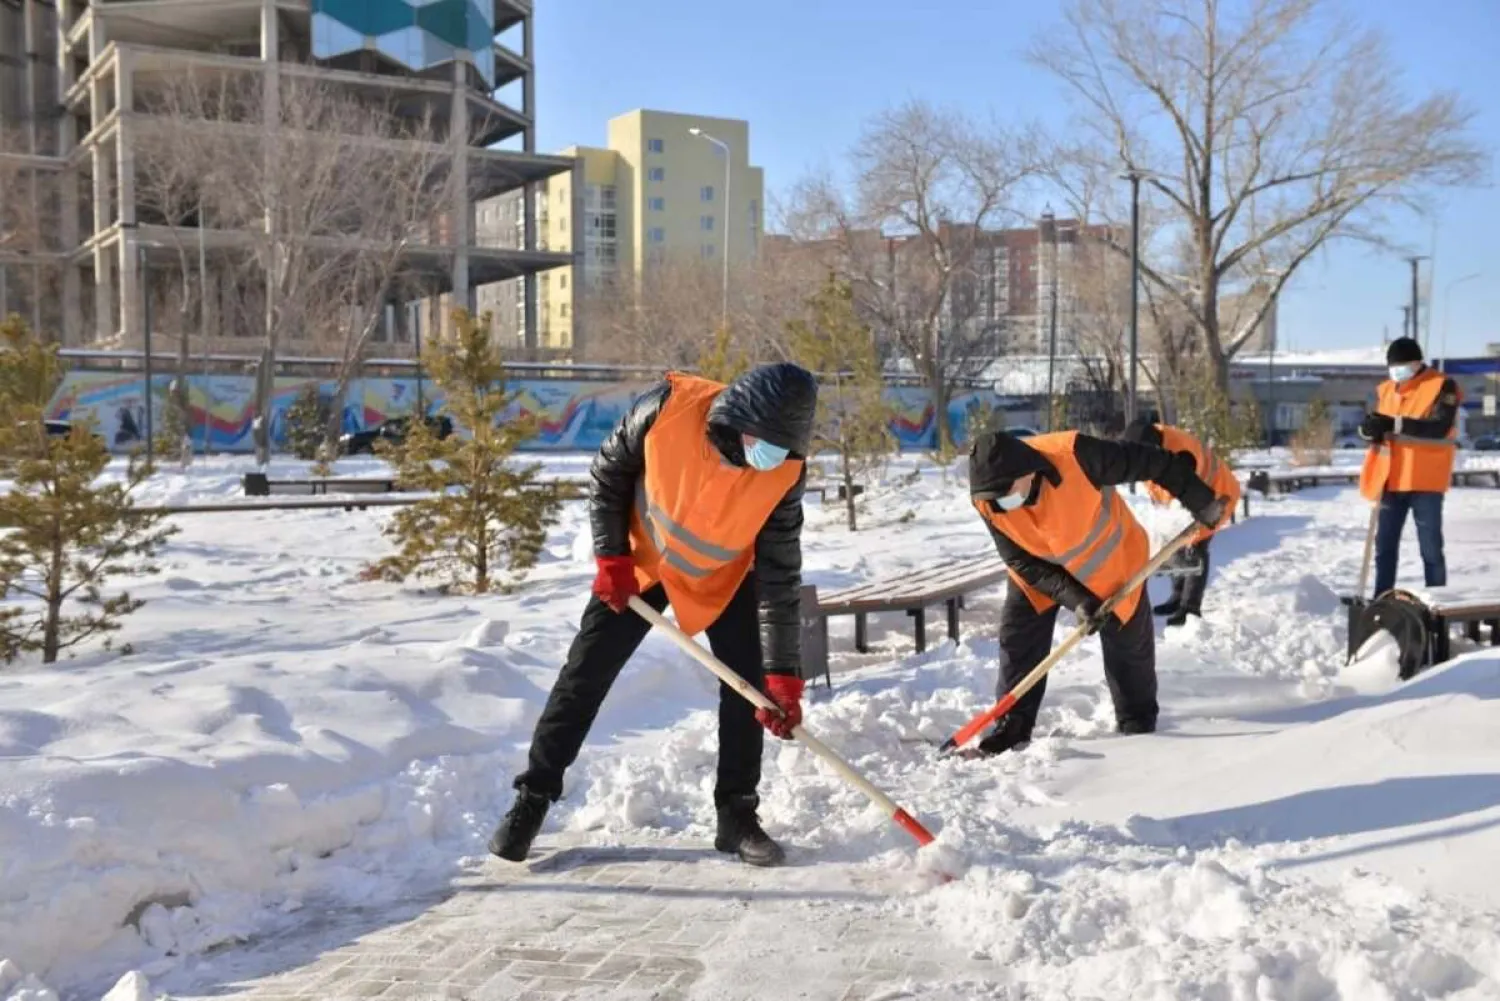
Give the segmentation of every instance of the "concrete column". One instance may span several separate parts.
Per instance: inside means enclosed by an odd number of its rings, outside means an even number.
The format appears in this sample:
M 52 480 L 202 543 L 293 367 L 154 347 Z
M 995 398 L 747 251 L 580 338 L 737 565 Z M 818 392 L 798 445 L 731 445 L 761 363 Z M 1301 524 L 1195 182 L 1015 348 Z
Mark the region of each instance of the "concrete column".
M 523 134 L 523 147 L 526 152 L 536 152 L 536 110 L 534 24 L 532 14 L 527 13 L 522 23 L 524 57 L 532 62 L 532 69 L 524 74 L 522 81 L 522 111 L 527 120 L 527 124 Z
M 454 170 L 454 182 L 450 207 L 451 229 L 450 237 L 453 254 L 452 293 L 451 300 L 454 306 L 474 310 L 473 291 L 470 279 L 470 251 L 473 228 L 473 201 L 470 196 L 467 97 L 464 63 L 455 60 L 453 67 L 449 141 Z

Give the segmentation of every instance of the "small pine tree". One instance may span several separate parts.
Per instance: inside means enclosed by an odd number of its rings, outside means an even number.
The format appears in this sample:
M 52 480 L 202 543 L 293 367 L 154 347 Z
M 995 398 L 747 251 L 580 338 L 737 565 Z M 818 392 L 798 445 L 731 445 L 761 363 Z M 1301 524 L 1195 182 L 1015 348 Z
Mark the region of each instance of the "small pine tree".
M 697 367 L 698 374 L 705 378 L 723 383 L 727 383 L 750 369 L 750 362 L 746 355 L 735 347 L 731 330 L 726 326 L 720 326 L 715 332 L 713 344 L 707 352 L 700 356 Z
M 532 419 L 500 419 L 518 394 L 506 392 L 501 355 L 489 340 L 489 315 L 476 320 L 462 309 L 454 312 L 455 337 L 424 350 L 423 366 L 442 393 L 441 411 L 472 435 L 457 433 L 440 440 L 425 421 L 414 421 L 403 443 L 378 443 L 377 450 L 396 466 L 398 478 L 411 489 L 437 494 L 399 510 L 384 531 L 399 550 L 369 567 L 365 576 L 399 581 L 411 577 L 446 577 L 445 590 L 477 593 L 511 589 L 538 558 L 549 527 L 556 522 L 560 501 L 551 491 L 534 489 L 540 464 L 515 465 L 511 460 L 517 447 L 536 432 Z
M 1309 405 L 1303 425 L 1293 436 L 1290 442 L 1294 465 L 1303 467 L 1325 465 L 1332 463 L 1332 449 L 1335 435 L 1332 414 L 1326 401 L 1319 398 L 1313 400 Z
M 94 635 L 112 633 L 120 628 L 119 620 L 143 604 L 123 592 L 106 597 L 102 591 L 110 578 L 154 572 L 153 556 L 175 529 L 159 527 L 164 515 L 136 510 L 131 494 L 149 473 L 144 465 L 132 458 L 124 482 L 96 483 L 111 459 L 104 440 L 85 427 L 76 427 L 68 437 L 48 436 L 44 422 L 46 402 L 65 372 L 54 345 L 42 344 L 14 317 L 0 326 L 0 452 L 11 487 L 0 498 L 0 592 L 9 604 L 0 614 L 0 657 L 9 662 L 25 652 L 41 651 L 43 663 L 54 663 L 61 652 Z M 71 602 L 85 607 L 76 614 L 65 614 Z
M 175 378 L 168 388 L 162 413 L 162 424 L 155 436 L 155 452 L 164 457 L 175 457 L 181 468 L 186 469 L 191 463 L 193 452 L 190 422 L 190 406 L 185 381 Z
M 288 446 L 299 460 L 312 460 L 318 458 L 320 446 L 323 442 L 328 421 L 328 407 L 321 395 L 317 383 L 310 383 L 304 386 L 285 413 L 285 436 Z
M 854 488 L 857 480 L 881 464 L 895 449 L 895 441 L 890 429 L 891 409 L 886 401 L 879 357 L 870 329 L 860 322 L 855 311 L 850 286 L 829 276 L 823 287 L 809 300 L 810 319 L 796 319 L 787 325 L 791 350 L 798 364 L 822 375 L 814 434 L 814 450 L 837 453 L 838 478 L 843 487 L 849 531 L 858 530 Z

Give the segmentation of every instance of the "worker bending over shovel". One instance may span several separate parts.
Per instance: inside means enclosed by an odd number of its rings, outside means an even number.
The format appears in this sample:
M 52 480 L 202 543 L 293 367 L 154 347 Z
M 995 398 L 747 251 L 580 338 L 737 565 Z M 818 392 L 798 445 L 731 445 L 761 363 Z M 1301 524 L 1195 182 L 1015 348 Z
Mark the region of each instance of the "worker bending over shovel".
M 1023 439 L 995 430 L 981 434 L 970 448 L 970 496 L 1008 567 L 1011 583 L 1001 611 L 998 697 L 1003 697 L 1049 654 L 1058 605 L 1069 608 L 1091 632 L 1102 633 L 1104 668 L 1120 733 L 1153 733 L 1158 713 L 1153 621 L 1140 586 L 1102 615 L 1101 605 L 1150 559 L 1148 536 L 1114 487 L 1140 481 L 1157 484 L 1179 500 L 1202 526 L 1216 526 L 1225 514 L 1226 502 L 1195 474 L 1193 456 L 1137 443 L 1105 440 L 1076 432 L 1049 433 Z M 1045 689 L 1045 677 L 1033 686 L 977 745 L 980 755 L 998 754 L 1029 742 Z
M 490 852 L 508 861 L 524 861 L 550 804 L 562 796 L 564 772 L 574 761 L 614 680 L 651 628 L 628 604 L 635 595 L 660 613 L 670 602 L 681 630 L 690 636 L 706 631 L 714 655 L 780 707 L 779 714 L 756 708 L 726 685 L 720 688 L 716 848 L 756 866 L 780 865 L 785 853 L 760 827 L 757 814 L 764 727 L 786 740 L 801 722 L 800 618 L 802 498 L 817 395 L 816 378 L 801 367 L 783 363 L 754 368 L 728 385 L 674 372 L 637 401 L 600 448 L 591 468 L 590 513 L 597 574 L 581 626 L 535 727 L 527 769 L 515 779 L 516 801 L 490 840 Z
M 1123 436 L 1125 440 L 1153 446 L 1172 452 L 1185 452 L 1192 456 L 1196 473 L 1220 496 L 1227 499 L 1224 521 L 1228 521 L 1241 497 L 1241 488 L 1232 468 L 1188 431 L 1140 417 L 1127 427 Z M 1166 616 L 1166 627 L 1183 626 L 1189 615 L 1201 617 L 1201 608 L 1209 572 L 1209 541 L 1221 524 L 1213 528 L 1203 527 L 1194 537 L 1192 543 L 1179 551 L 1181 570 L 1173 575 L 1171 599 L 1151 609 L 1154 614 Z M 1167 505 L 1171 498 L 1167 491 L 1154 483 L 1147 486 L 1154 503 Z

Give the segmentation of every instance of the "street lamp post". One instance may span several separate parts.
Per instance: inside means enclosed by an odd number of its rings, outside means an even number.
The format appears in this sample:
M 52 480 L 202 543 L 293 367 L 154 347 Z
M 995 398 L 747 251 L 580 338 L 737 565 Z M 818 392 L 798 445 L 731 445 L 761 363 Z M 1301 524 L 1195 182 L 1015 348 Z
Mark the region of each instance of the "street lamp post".
M 142 302 L 145 396 L 144 424 L 146 463 L 149 469 L 154 462 L 154 438 L 153 415 L 154 406 L 153 381 L 154 376 L 152 352 L 152 320 L 150 298 L 149 277 L 146 268 L 145 244 L 137 238 L 136 246 L 137 260 L 137 286 Z
M 1451 321 L 1450 310 L 1451 294 L 1454 287 L 1459 284 L 1480 277 L 1480 273 L 1476 272 L 1468 274 L 1449 282 L 1445 289 L 1444 302 L 1444 321 L 1441 340 L 1441 357 L 1439 367 L 1440 371 L 1446 371 L 1447 353 L 1447 338 L 1449 326 Z
M 729 146 L 724 142 L 714 137 L 697 127 L 691 127 L 689 131 L 691 135 L 701 138 L 711 143 L 721 151 L 725 161 L 725 171 L 723 201 L 723 248 L 721 306 L 721 324 L 726 331 L 728 327 L 728 297 L 730 254 L 731 170 L 732 163 Z

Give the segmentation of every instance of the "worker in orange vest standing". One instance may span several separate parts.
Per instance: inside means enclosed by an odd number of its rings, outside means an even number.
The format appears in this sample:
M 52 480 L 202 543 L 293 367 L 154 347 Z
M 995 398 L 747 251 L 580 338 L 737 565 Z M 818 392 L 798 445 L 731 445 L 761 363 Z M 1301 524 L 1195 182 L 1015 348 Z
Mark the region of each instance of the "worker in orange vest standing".
M 574 761 L 611 686 L 651 627 L 626 604 L 635 595 L 660 612 L 670 603 L 680 628 L 690 635 L 706 632 L 714 655 L 775 702 L 781 714 L 757 709 L 726 685 L 720 685 L 715 847 L 754 865 L 780 865 L 785 853 L 761 828 L 757 815 L 764 727 L 786 740 L 801 720 L 800 618 L 802 499 L 817 396 L 816 377 L 794 364 L 782 363 L 755 368 L 726 385 L 676 372 L 639 398 L 598 451 L 591 468 L 590 515 L 597 574 L 578 632 L 535 727 L 527 768 L 515 779 L 516 801 L 491 838 L 490 852 L 506 860 L 524 861 L 550 804 L 562 796 L 564 772 Z
M 1002 607 L 999 633 L 1000 675 L 995 695 L 1002 698 L 1049 653 L 1059 605 L 1068 609 L 1093 632 L 1100 632 L 1105 672 L 1120 733 L 1154 733 L 1158 714 L 1153 621 L 1140 586 L 1102 616 L 1101 605 L 1150 559 L 1148 537 L 1115 487 L 1140 480 L 1160 485 L 1208 529 L 1219 525 L 1229 507 L 1195 472 L 1191 455 L 1132 442 L 1106 440 L 1071 431 L 1022 438 L 991 430 L 978 436 L 970 450 L 970 497 L 1008 568 L 1011 584 Z M 1029 742 L 1046 686 L 1045 677 L 1029 690 L 978 744 L 980 754 L 998 754 Z
M 1408 513 L 1414 518 L 1426 586 L 1446 586 L 1446 568 L 1442 527 L 1443 499 L 1450 487 L 1457 445 L 1456 419 L 1462 396 L 1454 380 L 1424 364 L 1422 349 L 1415 339 L 1406 336 L 1392 341 L 1386 351 L 1390 378 L 1378 386 L 1375 410 L 1365 416 L 1358 433 L 1369 443 L 1361 473 L 1360 492 L 1370 503 L 1379 505 L 1375 544 L 1375 597 L 1395 586 L 1400 540 Z
M 1190 455 L 1193 459 L 1196 475 L 1213 489 L 1216 495 L 1228 500 L 1223 523 L 1227 523 L 1241 497 L 1241 486 L 1231 467 L 1192 434 L 1179 428 L 1142 418 L 1130 423 L 1124 434 L 1125 440 Z M 1201 616 L 1201 607 L 1210 567 L 1209 540 L 1218 528 L 1204 527 L 1194 538 L 1192 544 L 1179 551 L 1183 557 L 1183 565 L 1192 570 L 1173 576 L 1172 595 L 1168 601 L 1153 608 L 1153 614 L 1166 616 L 1166 627 L 1182 626 L 1189 615 Z M 1160 505 L 1170 504 L 1171 494 L 1152 482 L 1147 489 L 1153 500 Z

